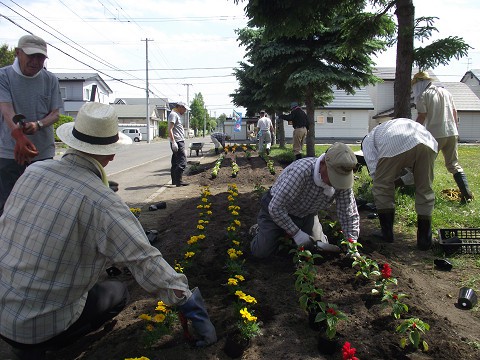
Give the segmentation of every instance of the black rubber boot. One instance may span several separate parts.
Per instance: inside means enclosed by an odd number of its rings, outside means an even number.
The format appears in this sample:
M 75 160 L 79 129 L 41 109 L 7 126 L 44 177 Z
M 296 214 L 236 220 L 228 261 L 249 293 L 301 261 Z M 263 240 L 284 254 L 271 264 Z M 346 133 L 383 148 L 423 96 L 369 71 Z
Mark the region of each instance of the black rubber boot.
M 302 158 L 302 154 L 296 154 L 295 156 L 296 160 L 301 159 Z
M 392 209 L 387 209 L 389 210 L 378 211 L 378 217 L 380 221 L 381 231 L 383 240 L 387 242 L 392 243 L 394 242 L 394 238 L 393 227 L 395 211 Z
M 468 182 L 466 176 L 464 172 L 458 172 L 453 175 L 454 179 L 458 186 L 461 193 L 461 201 L 462 203 L 466 203 L 472 201 L 473 197 L 471 190 L 469 188 Z
M 419 250 L 425 251 L 430 249 L 432 245 L 431 219 L 431 216 L 417 215 L 417 246 Z
M 178 187 L 183 186 L 187 186 L 190 184 L 183 182 L 182 178 L 182 174 L 181 173 L 178 177 L 178 181 L 174 184 Z

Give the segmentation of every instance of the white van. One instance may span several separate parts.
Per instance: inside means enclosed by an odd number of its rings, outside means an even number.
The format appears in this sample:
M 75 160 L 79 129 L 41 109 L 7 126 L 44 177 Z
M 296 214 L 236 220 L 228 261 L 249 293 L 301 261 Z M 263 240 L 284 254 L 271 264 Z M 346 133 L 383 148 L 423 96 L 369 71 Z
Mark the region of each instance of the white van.
M 122 130 L 122 134 L 123 133 L 131 138 L 134 142 L 138 142 L 142 140 L 142 133 L 141 133 L 139 128 L 126 128 Z

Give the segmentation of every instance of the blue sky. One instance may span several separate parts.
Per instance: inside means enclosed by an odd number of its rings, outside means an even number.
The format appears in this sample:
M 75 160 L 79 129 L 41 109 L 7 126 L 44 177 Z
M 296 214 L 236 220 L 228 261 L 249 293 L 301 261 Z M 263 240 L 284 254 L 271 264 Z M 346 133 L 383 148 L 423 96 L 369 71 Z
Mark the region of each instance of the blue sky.
M 234 108 L 228 95 L 236 89 L 236 83 L 231 70 L 243 60 L 244 50 L 238 46 L 234 30 L 247 26 L 242 3 L 238 6 L 231 0 L 166 0 L 162 1 L 150 0 L 131 1 L 123 0 L 50 0 L 22 1 L 0 0 L 0 41 L 14 47 L 20 37 L 28 31 L 42 37 L 50 44 L 47 68 L 54 72 L 98 72 L 114 92 L 110 100 L 116 97 L 145 97 L 146 38 L 148 39 L 149 75 L 149 88 L 155 96 L 167 98 L 171 101 L 187 100 L 187 89 L 190 102 L 196 93 L 202 93 L 208 110 L 212 116 L 218 116 L 222 113 L 231 114 Z M 480 33 L 477 29 L 480 0 L 459 0 L 455 2 L 439 0 L 416 0 L 416 16 L 436 16 L 440 18 L 435 24 L 439 31 L 432 39 L 450 36 L 462 37 L 474 48 L 467 57 L 453 62 L 447 67 L 439 67 L 434 71 L 442 81 L 458 81 L 468 69 L 480 69 Z M 395 48 L 376 58 L 377 66 L 395 66 Z M 114 78 L 127 82 L 130 86 L 111 79 Z

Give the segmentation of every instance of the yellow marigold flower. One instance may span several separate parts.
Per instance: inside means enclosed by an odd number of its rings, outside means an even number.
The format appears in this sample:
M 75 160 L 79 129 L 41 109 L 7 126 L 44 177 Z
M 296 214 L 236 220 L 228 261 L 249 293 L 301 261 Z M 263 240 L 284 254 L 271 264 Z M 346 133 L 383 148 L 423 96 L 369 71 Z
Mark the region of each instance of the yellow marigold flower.
M 229 195 L 227 199 L 230 201 L 234 201 L 235 200 L 233 196 L 231 195 Z
M 207 211 L 207 215 L 212 215 L 212 211 Z
M 237 250 L 236 253 L 238 256 L 243 255 L 243 252 L 241 250 Z
M 233 192 L 232 195 L 234 197 L 238 196 L 238 192 Z
M 180 263 L 178 263 L 176 262 L 174 267 L 175 271 L 179 273 L 183 273 L 183 268 Z
M 184 256 L 186 260 L 187 259 L 192 257 L 196 254 L 194 252 L 186 252 Z
M 197 229 L 202 230 L 205 228 L 203 225 L 197 225 Z
M 204 220 L 201 219 L 199 220 L 198 221 L 199 224 L 204 223 Z
M 234 231 L 237 229 L 233 226 L 230 226 L 230 231 Z
M 192 236 L 187 242 L 187 244 L 191 245 L 197 243 L 198 239 L 198 237 L 196 236 Z
M 203 216 L 203 212 L 200 212 L 199 215 L 201 218 Z
M 205 220 L 204 223 L 207 224 L 210 222 L 207 220 Z
M 242 318 L 247 318 L 248 316 L 252 316 L 251 315 L 248 311 L 246 307 L 242 309 L 240 309 L 240 313 L 242 316 Z
M 169 312 L 169 310 L 166 304 L 162 301 L 158 301 L 157 306 L 155 309 L 157 311 L 161 311 L 165 313 Z
M 257 303 L 257 301 L 254 297 L 249 295 L 245 295 L 245 296 L 241 298 L 243 300 L 248 303 Z
M 240 227 L 241 223 L 239 220 L 235 219 L 234 222 L 238 227 L 239 225 Z
M 146 330 L 150 332 L 154 330 L 154 326 L 152 324 L 148 324 L 147 326 L 146 324 Z
M 204 208 L 204 205 L 200 204 L 201 205 L 197 205 L 197 209 L 201 209 Z
M 227 284 L 230 285 L 237 286 L 238 284 L 238 280 L 234 278 L 229 278 Z
M 209 209 L 211 206 L 211 204 L 208 204 L 204 205 L 204 207 L 205 209 Z
M 235 275 L 234 277 L 239 280 L 242 281 L 244 281 L 245 280 L 244 276 L 240 275 Z
M 232 240 L 232 243 L 237 246 L 241 245 L 240 244 L 240 242 L 236 240 Z
M 151 321 L 151 316 L 147 314 L 142 314 L 138 317 L 143 320 Z
M 235 260 L 238 258 L 237 254 L 235 253 L 229 253 L 229 255 L 230 259 Z
M 205 239 L 206 236 L 204 234 L 200 234 L 196 237 L 199 239 Z
M 230 205 L 229 207 L 228 205 L 228 210 L 231 211 L 235 209 L 235 206 L 234 205 Z
M 167 317 L 163 314 L 158 314 L 153 317 L 152 321 L 156 323 L 160 323 L 163 322 L 166 318 Z
M 151 360 L 148 358 L 143 356 L 139 358 L 125 358 L 125 360 Z
M 204 197 L 200 200 L 205 203 L 208 202 L 208 199 Z
M 236 211 L 234 210 L 230 212 L 232 213 L 231 214 L 235 216 L 239 215 L 240 214 Z
M 235 293 L 235 295 L 239 297 L 240 298 L 241 298 L 246 295 L 243 291 L 239 290 L 238 289 Z

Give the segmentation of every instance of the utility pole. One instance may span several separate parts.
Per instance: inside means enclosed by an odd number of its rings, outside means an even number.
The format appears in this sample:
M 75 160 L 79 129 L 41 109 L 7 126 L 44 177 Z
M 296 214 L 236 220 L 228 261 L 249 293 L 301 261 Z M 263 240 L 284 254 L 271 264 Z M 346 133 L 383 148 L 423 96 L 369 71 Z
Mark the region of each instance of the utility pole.
M 186 114 L 185 118 L 186 116 L 187 133 L 187 137 L 189 137 L 190 121 L 190 114 L 188 110 L 187 110 Z M 187 86 L 187 106 L 189 106 L 190 105 L 189 100 L 189 87 L 194 85 L 186 83 L 185 83 L 181 85 Z
M 148 68 L 148 42 L 153 40 L 147 38 L 144 40 L 142 39 L 141 41 L 145 41 L 146 45 L 146 116 L 147 136 L 147 143 L 150 143 L 150 123 L 149 102 L 149 89 Z

